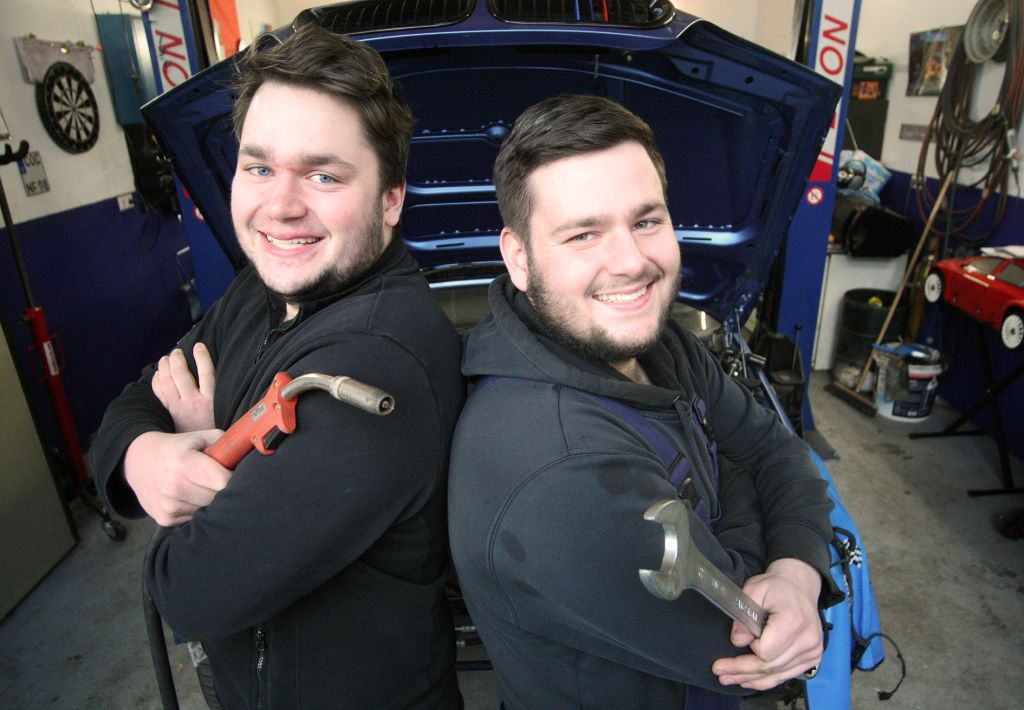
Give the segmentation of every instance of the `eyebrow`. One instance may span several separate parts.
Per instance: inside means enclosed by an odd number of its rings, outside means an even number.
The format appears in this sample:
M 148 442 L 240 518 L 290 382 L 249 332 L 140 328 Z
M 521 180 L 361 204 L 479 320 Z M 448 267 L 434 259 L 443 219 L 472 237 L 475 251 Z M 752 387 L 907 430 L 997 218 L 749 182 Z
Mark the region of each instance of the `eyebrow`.
M 308 168 L 332 165 L 347 170 L 356 170 L 358 166 L 332 153 L 300 153 L 295 164 Z M 252 145 L 244 145 L 239 147 L 239 155 L 244 155 L 253 159 L 269 162 L 272 162 L 272 152 L 260 146 Z
M 580 229 L 586 229 L 613 221 L 612 215 L 598 214 L 570 220 L 555 227 L 554 233 L 558 233 Z M 667 206 L 661 201 L 640 204 L 630 212 L 630 220 L 637 220 L 653 212 L 662 211 L 667 212 Z

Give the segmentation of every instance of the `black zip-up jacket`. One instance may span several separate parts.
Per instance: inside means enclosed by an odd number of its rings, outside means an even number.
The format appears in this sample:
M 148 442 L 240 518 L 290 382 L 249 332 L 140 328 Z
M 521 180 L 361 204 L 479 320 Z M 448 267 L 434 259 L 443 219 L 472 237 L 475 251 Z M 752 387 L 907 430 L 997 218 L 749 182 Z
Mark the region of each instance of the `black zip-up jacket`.
M 642 708 L 654 710 L 707 706 L 697 687 L 716 693 L 717 708 L 731 704 L 721 693 L 745 693 L 740 687 L 722 687 L 710 670 L 715 659 L 744 653 L 729 642 L 731 620 L 690 589 L 673 603 L 652 596 L 640 581 L 638 569 L 659 569 L 665 548 L 664 527 L 643 517 L 654 502 L 690 496 L 671 484 L 665 465 L 631 422 L 590 397 L 597 395 L 631 407 L 689 461 L 692 479 L 713 517 L 721 514 L 713 531 L 691 514 L 690 532 L 705 555 L 739 584 L 778 557 L 797 557 L 822 573 L 825 603 L 838 601 L 828 568 L 831 500 L 803 444 L 726 374 L 695 336 L 670 323 L 663 339 L 639 360 L 654 385 L 635 384 L 607 365 L 588 362 L 541 335 L 529 301 L 504 277 L 493 282 L 489 294 L 492 314 L 466 336 L 462 372 L 478 382 L 464 408 L 454 437 L 449 484 L 449 523 L 453 556 L 466 603 L 496 669 L 505 708 Z M 713 490 L 715 447 L 720 461 L 720 490 Z M 705 404 L 706 420 L 694 415 Z
M 270 296 L 250 266 L 180 344 L 193 367 L 191 348 L 197 340 L 207 344 L 216 365 L 215 424 L 224 430 L 263 396 L 276 373 L 347 375 L 390 392 L 397 402 L 393 414 L 380 418 L 334 400 L 325 391 L 302 394 L 297 407 L 297 432 L 284 439 L 272 457 L 251 452 L 237 467 L 227 487 L 189 522 L 171 532 L 154 553 L 147 579 L 164 621 L 185 639 L 202 640 L 210 658 L 219 697 L 227 708 L 456 708 L 460 701 L 454 674 L 453 628 L 443 597 L 447 555 L 445 488 L 450 438 L 464 395 L 458 338 L 401 241 L 395 239 L 366 277 L 338 296 L 300 305 L 300 315 L 282 327 L 283 303 Z M 142 510 L 124 479 L 122 461 L 128 445 L 143 431 L 174 431 L 170 417 L 150 390 L 151 367 L 109 407 L 89 456 L 99 489 L 113 509 L 125 516 L 142 516 Z

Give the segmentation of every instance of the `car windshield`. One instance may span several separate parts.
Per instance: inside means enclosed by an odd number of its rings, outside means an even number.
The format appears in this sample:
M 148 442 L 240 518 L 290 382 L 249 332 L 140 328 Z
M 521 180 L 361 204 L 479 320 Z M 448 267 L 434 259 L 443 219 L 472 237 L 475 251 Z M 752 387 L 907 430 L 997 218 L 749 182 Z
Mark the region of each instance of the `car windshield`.
M 993 257 L 981 257 L 969 263 L 964 267 L 966 271 L 983 275 L 988 275 L 1001 263 L 1001 259 Z
M 1002 281 L 1019 288 L 1024 288 L 1024 266 L 1020 265 L 1015 262 L 1010 262 L 997 277 Z

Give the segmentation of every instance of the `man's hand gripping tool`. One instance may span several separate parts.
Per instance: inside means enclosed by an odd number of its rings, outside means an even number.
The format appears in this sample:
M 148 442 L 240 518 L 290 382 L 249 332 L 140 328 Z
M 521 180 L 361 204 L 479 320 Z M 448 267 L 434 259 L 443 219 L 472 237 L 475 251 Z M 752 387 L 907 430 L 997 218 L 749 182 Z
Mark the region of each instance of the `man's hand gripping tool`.
M 280 372 L 275 377 L 265 396 L 240 418 L 215 442 L 203 451 L 228 469 L 234 469 L 244 456 L 254 448 L 264 455 L 272 454 L 284 437 L 295 431 L 297 398 L 301 393 L 313 390 L 325 390 L 334 398 L 370 413 L 382 416 L 392 413 L 395 406 L 394 398 L 386 392 L 346 376 L 331 376 L 314 373 L 302 375 L 294 379 L 284 372 Z
M 676 600 L 685 588 L 693 588 L 724 612 L 744 625 L 756 638 L 760 637 L 767 619 L 767 612 L 742 591 L 734 582 L 707 560 L 697 547 L 690 534 L 687 507 L 678 499 L 661 501 L 653 505 L 645 512 L 644 519 L 663 524 L 665 535 L 665 550 L 660 570 L 639 569 L 639 576 L 645 587 L 655 596 L 668 600 Z

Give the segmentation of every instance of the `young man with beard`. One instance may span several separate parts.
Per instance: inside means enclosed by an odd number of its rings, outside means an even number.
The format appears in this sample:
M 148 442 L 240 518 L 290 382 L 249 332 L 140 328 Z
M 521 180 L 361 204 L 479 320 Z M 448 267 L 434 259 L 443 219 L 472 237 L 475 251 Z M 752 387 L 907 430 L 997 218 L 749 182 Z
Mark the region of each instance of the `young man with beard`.
M 500 151 L 495 167 L 497 199 L 505 224 L 499 242 L 508 273 L 489 287 L 490 314 L 464 341 L 463 373 L 475 381 L 453 441 L 449 491 L 450 539 L 463 594 L 498 674 L 505 708 L 699 708 L 735 706 L 743 693 L 768 688 L 814 669 L 822 654 L 819 604 L 837 600 L 828 570 L 831 502 L 803 444 L 726 375 L 700 342 L 668 318 L 680 281 L 680 253 L 667 205 L 664 163 L 648 126 L 613 101 L 591 96 L 567 96 L 543 101 L 522 114 Z M 672 603 L 656 598 L 641 585 L 638 569 L 659 569 L 665 547 L 664 528 L 643 518 L 651 504 L 678 497 L 690 501 L 691 534 L 705 554 L 769 612 L 766 630 L 758 641 L 691 590 Z M 654 453 L 649 428 L 670 445 L 676 459 L 670 467 Z M 671 481 L 670 471 L 688 470 L 685 480 Z
M 205 643 L 221 704 L 228 708 L 457 708 L 462 704 L 454 674 L 453 628 L 443 597 L 447 557 L 445 486 L 450 438 L 463 397 L 459 340 L 396 232 L 403 201 L 412 119 L 381 58 L 370 47 L 311 25 L 266 52 L 256 52 L 259 41 L 240 59 L 234 120 L 240 146 L 230 207 L 238 240 L 251 262 L 175 351 L 151 368 L 110 406 L 90 455 L 103 497 L 122 515 L 149 515 L 162 526 L 178 526 L 160 542 L 146 574 L 164 621 L 179 635 Z M 263 396 L 280 371 L 349 376 L 388 391 L 397 401 L 393 415 L 376 418 L 317 391 L 301 396 L 296 432 L 283 440 L 272 457 L 251 453 L 231 472 L 201 452 Z

